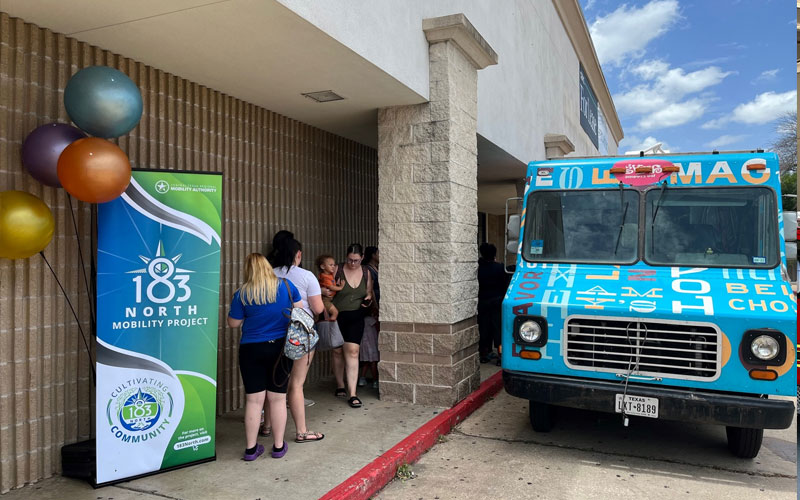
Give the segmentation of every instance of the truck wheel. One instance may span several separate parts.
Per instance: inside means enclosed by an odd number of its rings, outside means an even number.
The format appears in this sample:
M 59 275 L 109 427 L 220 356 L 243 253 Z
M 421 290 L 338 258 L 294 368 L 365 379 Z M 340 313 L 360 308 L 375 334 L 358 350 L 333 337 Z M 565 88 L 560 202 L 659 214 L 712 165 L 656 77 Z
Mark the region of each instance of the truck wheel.
M 726 430 L 729 450 L 737 457 L 751 459 L 757 456 L 761 447 L 763 438 L 763 429 L 744 428 L 727 426 Z
M 539 432 L 548 432 L 552 429 L 554 421 L 554 409 L 551 405 L 544 403 L 529 401 L 529 414 L 530 422 L 534 431 Z

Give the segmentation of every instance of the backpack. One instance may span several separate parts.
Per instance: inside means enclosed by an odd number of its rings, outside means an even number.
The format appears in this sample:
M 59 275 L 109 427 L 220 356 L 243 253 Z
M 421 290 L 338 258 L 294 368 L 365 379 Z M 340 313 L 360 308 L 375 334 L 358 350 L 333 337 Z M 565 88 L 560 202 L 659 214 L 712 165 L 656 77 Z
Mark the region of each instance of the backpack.
M 284 312 L 284 315 L 289 318 L 289 323 L 287 327 L 287 333 L 284 346 L 284 355 L 291 360 L 298 360 L 310 352 L 316 347 L 319 337 L 316 331 L 314 323 L 314 318 L 307 312 L 301 308 L 294 307 L 291 301 L 291 289 L 285 279 L 282 279 L 289 295 L 290 308 L 288 308 L 289 312 Z

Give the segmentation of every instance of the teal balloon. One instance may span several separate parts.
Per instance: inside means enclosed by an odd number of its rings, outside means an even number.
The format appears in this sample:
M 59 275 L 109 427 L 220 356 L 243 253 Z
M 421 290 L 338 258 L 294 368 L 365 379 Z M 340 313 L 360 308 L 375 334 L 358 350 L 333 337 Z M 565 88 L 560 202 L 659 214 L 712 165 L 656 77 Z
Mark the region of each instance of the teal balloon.
M 70 78 L 64 92 L 64 104 L 68 115 L 77 127 L 91 135 L 107 139 L 125 135 L 137 125 L 142 115 L 143 107 L 141 92 L 134 82 L 125 74 L 113 68 L 102 66 L 92 66 L 80 70 Z

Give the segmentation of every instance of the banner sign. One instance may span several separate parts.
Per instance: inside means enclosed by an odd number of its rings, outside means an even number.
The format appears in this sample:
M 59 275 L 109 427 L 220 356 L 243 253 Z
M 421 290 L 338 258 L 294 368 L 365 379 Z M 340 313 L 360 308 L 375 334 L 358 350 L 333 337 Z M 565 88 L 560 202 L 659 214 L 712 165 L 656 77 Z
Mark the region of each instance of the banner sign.
M 97 371 L 96 408 L 97 484 L 112 482 L 215 457 L 216 387 L 222 205 L 222 175 L 216 174 L 145 170 L 134 170 L 128 188 L 119 198 L 98 206 L 97 287 Z
M 580 122 L 583 129 L 588 135 L 595 147 L 598 147 L 598 102 L 583 68 L 581 64 L 579 68 L 580 88 Z

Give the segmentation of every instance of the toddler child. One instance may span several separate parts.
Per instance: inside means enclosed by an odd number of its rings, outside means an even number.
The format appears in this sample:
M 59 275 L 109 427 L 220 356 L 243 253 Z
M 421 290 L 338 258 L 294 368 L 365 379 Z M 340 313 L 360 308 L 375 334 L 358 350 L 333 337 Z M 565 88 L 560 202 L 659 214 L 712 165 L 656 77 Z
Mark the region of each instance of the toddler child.
M 316 258 L 316 265 L 319 271 L 319 284 L 321 288 L 328 288 L 331 292 L 330 296 L 322 295 L 325 316 L 326 320 L 335 321 L 338 315 L 338 310 L 332 303 L 333 298 L 337 292 L 343 289 L 343 284 L 337 284 L 335 277 L 337 270 L 337 266 L 334 258 L 330 255 L 322 255 Z

